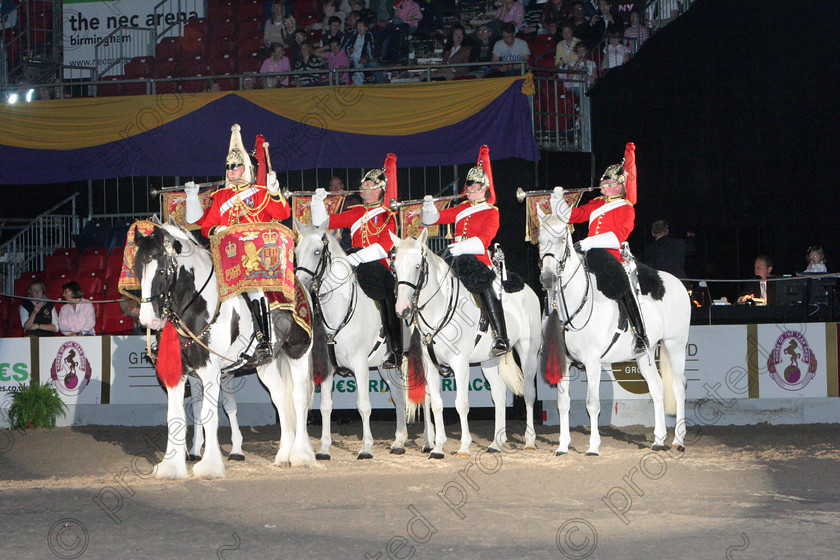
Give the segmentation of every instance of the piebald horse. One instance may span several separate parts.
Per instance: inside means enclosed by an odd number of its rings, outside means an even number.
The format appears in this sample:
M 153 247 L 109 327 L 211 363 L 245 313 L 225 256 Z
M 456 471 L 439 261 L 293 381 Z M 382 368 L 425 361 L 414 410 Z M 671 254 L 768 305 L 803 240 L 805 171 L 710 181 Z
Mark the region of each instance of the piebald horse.
M 512 353 L 497 358 L 490 355 L 493 338 L 489 329 L 483 332 L 480 327 L 481 312 L 473 297 L 456 277 L 445 260 L 430 251 L 426 244 L 428 231 L 424 229 L 419 238 L 400 239 L 392 234 L 396 250 L 393 266 L 397 279 L 397 295 L 396 310 L 399 316 L 415 321 L 416 336 L 424 337 L 422 356 L 426 376 L 414 377 L 416 369 L 410 367 L 408 380 L 409 408 L 421 403 L 427 387 L 434 419 L 435 438 L 430 458 L 443 459 L 443 447 L 446 440 L 442 412 L 443 408 L 440 377 L 436 363 L 448 366 L 454 372 L 456 387 L 456 406 L 461 422 L 461 444 L 457 454 L 468 457 L 472 440 L 467 419 L 469 409 L 468 392 L 470 363 L 480 362 L 485 377 L 490 384 L 495 408 L 495 432 L 489 451 L 500 451 L 506 440 L 505 407 L 506 385 L 515 394 L 525 396 L 526 412 L 525 449 L 535 449 L 535 434 L 533 420 L 533 407 L 536 395 L 535 381 L 541 333 L 540 308 L 539 298 L 527 284 L 518 292 L 502 294 L 508 336 L 522 363 L 522 371 L 516 366 Z M 430 346 L 435 356 L 434 362 L 429 352 Z
M 137 229 L 135 237 L 136 250 L 134 272 L 141 286 L 140 322 L 153 330 L 162 330 L 170 321 L 188 336 L 178 336 L 184 373 L 199 376 L 204 387 L 201 414 L 206 442 L 203 458 L 193 467 L 193 475 L 200 478 L 222 478 L 225 470 L 217 435 L 221 369 L 234 364 L 250 344 L 255 327 L 245 296 L 231 298 L 220 303 L 215 270 L 210 253 L 195 241 L 190 233 L 172 223 L 156 226 L 152 234 L 144 235 Z M 276 310 L 271 313 L 274 360 L 256 369 L 259 377 L 268 389 L 279 414 L 282 433 L 275 465 L 308 466 L 316 460 L 306 430 L 306 421 L 314 389 L 311 371 L 311 342 L 306 332 L 294 321 L 291 312 Z M 186 464 L 186 418 L 184 406 L 184 390 L 186 375 L 164 381 L 168 394 L 167 428 L 168 434 L 166 454 L 155 470 L 157 478 L 184 478 L 188 476 Z M 165 358 L 162 339 L 158 360 Z
M 352 371 L 357 381 L 357 407 L 361 416 L 363 429 L 362 447 L 357 459 L 372 459 L 373 438 L 370 427 L 371 406 L 369 392 L 369 367 L 377 367 L 390 388 L 390 394 L 396 408 L 397 418 L 395 440 L 390 449 L 392 454 L 403 454 L 407 437 L 406 414 L 400 371 L 383 367 L 388 347 L 380 335 L 381 317 L 374 301 L 362 291 L 339 243 L 328 231 L 326 224 L 318 227 L 295 222 L 299 234 L 295 249 L 296 273 L 302 284 L 313 293 L 313 301 L 320 310 L 327 336 L 334 342 L 334 352 L 337 365 Z M 321 386 L 322 435 L 320 447 L 315 455 L 318 460 L 330 459 L 333 373 L 331 366 Z
M 570 441 L 569 426 L 570 395 L 568 374 L 571 360 L 583 363 L 587 378 L 586 406 L 590 417 L 591 429 L 588 455 L 598 455 L 600 443 L 598 420 L 600 411 L 599 388 L 602 368 L 616 362 L 635 360 L 648 386 L 654 409 L 654 450 L 666 449 L 665 402 L 676 409 L 676 425 L 673 445 L 680 451 L 684 450 L 686 377 L 684 372 L 690 321 L 690 300 L 682 283 L 672 275 L 639 265 L 640 294 L 638 300 L 651 346 L 645 355 L 634 357 L 632 350 L 633 335 L 615 300 L 607 298 L 598 288 L 596 277 L 587 268 L 585 260 L 573 247 L 567 216 L 546 215 L 540 210 L 539 250 L 542 286 L 550 293 L 547 324 L 542 355 L 550 357 L 548 382 L 557 383 L 560 424 L 560 437 L 556 455 L 568 454 Z M 659 342 L 662 379 L 654 362 L 654 350 Z

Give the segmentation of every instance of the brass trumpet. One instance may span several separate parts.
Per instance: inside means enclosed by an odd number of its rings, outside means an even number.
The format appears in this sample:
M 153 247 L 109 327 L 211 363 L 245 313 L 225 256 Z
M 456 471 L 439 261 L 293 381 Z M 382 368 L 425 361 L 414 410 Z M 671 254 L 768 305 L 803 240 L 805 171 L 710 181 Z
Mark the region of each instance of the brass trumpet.
M 530 191 L 526 191 L 520 187 L 516 191 L 516 197 L 518 202 L 523 202 L 526 197 L 549 195 L 553 194 L 553 190 Z M 587 188 L 564 189 L 564 192 L 571 193 L 595 191 L 600 189 L 600 187 L 585 187 Z
M 292 191 L 285 187 L 282 191 L 282 195 L 287 199 L 292 197 L 307 196 L 314 196 L 316 191 Z M 360 193 L 363 189 L 358 189 L 355 190 L 326 191 L 328 197 L 331 196 L 348 195 Z
M 177 192 L 183 192 L 185 187 L 182 185 L 180 186 L 162 187 L 158 189 L 150 189 L 150 196 L 156 196 L 161 195 L 166 193 Z M 215 187 L 224 185 L 225 181 L 221 181 L 198 183 L 197 185 L 199 189 L 203 189 L 211 187 Z
M 397 201 L 396 199 L 392 199 L 389 203 L 390 210 L 396 212 L 400 208 L 406 206 L 423 203 L 425 199 L 416 199 L 401 201 Z M 434 202 L 448 200 L 454 200 L 464 198 L 465 194 L 458 194 L 454 195 L 450 195 L 432 198 Z

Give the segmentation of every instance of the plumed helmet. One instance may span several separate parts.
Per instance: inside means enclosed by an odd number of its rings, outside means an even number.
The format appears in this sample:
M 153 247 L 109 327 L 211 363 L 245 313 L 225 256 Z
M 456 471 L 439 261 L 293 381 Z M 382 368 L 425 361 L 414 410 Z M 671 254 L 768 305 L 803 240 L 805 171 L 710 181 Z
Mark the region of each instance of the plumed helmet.
M 608 166 L 600 179 L 600 184 L 606 184 L 610 185 L 615 184 L 624 185 L 626 180 L 626 174 L 622 163 Z
M 387 177 L 383 168 L 376 168 L 372 169 L 365 174 L 361 181 L 362 184 L 366 181 L 372 181 L 376 186 L 372 188 L 380 188 L 384 191 L 386 189 L 388 181 Z
M 254 163 L 252 162 L 252 158 L 245 148 L 241 136 L 239 124 L 234 124 L 231 128 L 231 134 L 229 150 L 226 160 L 226 168 L 229 169 L 233 166 L 245 165 L 245 172 L 242 177 L 249 182 L 253 183 L 255 179 Z
M 468 172 L 466 178 L 466 182 L 469 186 L 469 184 L 479 183 L 485 187 L 489 187 L 489 179 L 486 173 L 481 165 L 478 165 L 471 168 Z

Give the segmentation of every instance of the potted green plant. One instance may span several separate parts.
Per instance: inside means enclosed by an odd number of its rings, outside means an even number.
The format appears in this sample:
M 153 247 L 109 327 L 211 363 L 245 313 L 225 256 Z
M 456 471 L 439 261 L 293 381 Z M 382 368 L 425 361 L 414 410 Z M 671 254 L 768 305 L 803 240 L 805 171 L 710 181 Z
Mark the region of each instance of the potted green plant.
M 42 427 L 51 429 L 55 427 L 58 415 L 64 416 L 66 407 L 54 385 L 48 383 L 41 385 L 31 382 L 26 388 L 21 384 L 19 390 L 11 392 L 11 404 L 7 412 L 11 429 L 20 429 Z

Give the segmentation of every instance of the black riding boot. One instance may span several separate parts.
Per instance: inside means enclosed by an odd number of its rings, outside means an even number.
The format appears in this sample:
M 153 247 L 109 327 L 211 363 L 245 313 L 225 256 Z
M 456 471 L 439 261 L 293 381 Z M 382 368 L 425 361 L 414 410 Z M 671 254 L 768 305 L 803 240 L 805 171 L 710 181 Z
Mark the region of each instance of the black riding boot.
M 478 294 L 481 305 L 488 316 L 494 341 L 491 353 L 495 356 L 503 355 L 510 351 L 510 345 L 507 336 L 506 325 L 500 300 L 496 296 L 491 285 L 483 290 Z
M 264 362 L 270 360 L 272 353 L 268 326 L 269 320 L 267 307 L 263 298 L 250 300 L 250 306 L 255 327 L 255 334 L 257 341 L 253 357 L 258 362 Z
M 403 335 L 401 319 L 397 316 L 395 308 L 396 298 L 395 294 L 390 290 L 385 299 L 379 302 L 382 321 L 386 334 L 386 340 L 388 347 L 388 353 L 385 359 L 384 366 L 390 368 L 395 368 L 401 365 L 403 349 Z
M 643 354 L 650 348 L 641 314 L 636 299 L 632 294 L 628 292 L 621 296 L 620 301 L 627 311 L 634 337 L 633 346 L 633 353 L 638 356 Z

